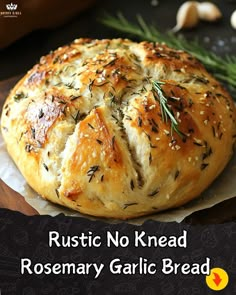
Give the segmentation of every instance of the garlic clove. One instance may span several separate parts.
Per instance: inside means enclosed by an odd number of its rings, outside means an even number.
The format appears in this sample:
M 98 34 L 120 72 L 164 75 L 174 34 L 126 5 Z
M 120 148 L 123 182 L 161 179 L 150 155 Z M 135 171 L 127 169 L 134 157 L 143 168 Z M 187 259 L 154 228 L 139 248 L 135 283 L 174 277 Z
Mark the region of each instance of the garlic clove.
M 172 30 L 175 32 L 185 28 L 191 28 L 195 27 L 198 23 L 199 17 L 198 18 L 197 2 L 195 1 L 188 1 L 184 3 L 179 7 L 176 18 L 177 23 L 175 27 Z
M 230 22 L 231 20 L 231 25 L 235 30 L 236 28 L 236 10 L 232 13 L 231 17 Z
M 197 7 L 199 18 L 202 20 L 212 22 L 216 21 L 222 17 L 222 14 L 218 7 L 214 4 L 210 2 L 204 2 L 200 3 L 197 3 Z

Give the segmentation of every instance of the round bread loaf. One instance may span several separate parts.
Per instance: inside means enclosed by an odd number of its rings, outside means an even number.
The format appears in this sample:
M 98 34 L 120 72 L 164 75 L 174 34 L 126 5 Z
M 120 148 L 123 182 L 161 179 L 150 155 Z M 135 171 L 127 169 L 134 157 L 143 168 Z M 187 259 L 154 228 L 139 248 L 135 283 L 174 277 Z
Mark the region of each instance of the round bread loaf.
M 162 44 L 145 42 L 139 43 L 121 39 L 105 40 L 77 39 L 72 44 L 60 48 L 41 59 L 18 83 L 11 92 L 4 105 L 1 122 L 2 132 L 9 153 L 31 187 L 43 197 L 53 202 L 90 215 L 125 219 L 152 213 L 179 206 L 195 198 L 212 183 L 224 168 L 232 155 L 236 131 L 236 112 L 231 98 L 224 88 L 214 79 L 196 59 L 182 51 L 176 51 Z

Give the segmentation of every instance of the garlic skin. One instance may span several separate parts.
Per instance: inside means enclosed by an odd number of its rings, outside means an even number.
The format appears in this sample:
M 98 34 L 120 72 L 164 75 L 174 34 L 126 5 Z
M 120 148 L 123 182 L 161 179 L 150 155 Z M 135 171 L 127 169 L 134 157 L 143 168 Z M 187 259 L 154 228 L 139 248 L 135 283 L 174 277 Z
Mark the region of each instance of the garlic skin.
M 236 10 L 232 13 L 230 21 L 231 23 L 232 28 L 235 29 L 236 29 Z
M 198 23 L 199 20 L 197 6 L 197 2 L 195 1 L 188 1 L 184 3 L 179 7 L 176 18 L 177 23 L 175 27 L 172 30 L 175 32 L 185 28 L 191 28 L 195 27 Z
M 212 22 L 219 20 L 222 16 L 222 14 L 218 7 L 214 4 L 210 2 L 203 2 L 201 3 L 197 3 L 197 5 L 198 15 L 200 19 L 205 21 Z

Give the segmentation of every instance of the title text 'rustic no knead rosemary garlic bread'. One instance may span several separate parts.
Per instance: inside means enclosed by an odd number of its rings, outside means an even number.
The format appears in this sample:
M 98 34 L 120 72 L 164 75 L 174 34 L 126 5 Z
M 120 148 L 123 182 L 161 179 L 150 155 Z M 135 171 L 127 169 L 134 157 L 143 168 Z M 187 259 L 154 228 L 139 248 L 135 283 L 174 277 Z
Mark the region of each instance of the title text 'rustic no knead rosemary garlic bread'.
M 234 105 L 230 96 L 224 89 L 205 69 L 198 61 L 186 53 L 174 50 L 164 45 L 145 42 L 137 43 L 122 39 L 102 40 L 78 39 L 68 46 L 60 48 L 41 59 L 12 90 L 4 105 L 1 122 L 2 132 L 9 153 L 31 187 L 48 200 L 90 215 L 125 219 L 144 215 L 179 206 L 197 197 L 216 178 L 226 165 L 232 154 L 236 131 L 235 119 L 236 115 Z

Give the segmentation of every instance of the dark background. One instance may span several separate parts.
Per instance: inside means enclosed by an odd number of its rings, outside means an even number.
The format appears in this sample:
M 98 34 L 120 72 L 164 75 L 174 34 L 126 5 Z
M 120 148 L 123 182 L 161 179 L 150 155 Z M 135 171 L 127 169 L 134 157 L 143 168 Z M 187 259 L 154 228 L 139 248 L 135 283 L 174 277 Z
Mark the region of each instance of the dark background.
M 159 6 L 151 6 L 151 0 L 118 0 L 98 0 L 95 6 L 80 14 L 75 17 L 68 23 L 58 28 L 49 30 L 43 30 L 32 33 L 5 49 L 0 51 L 0 80 L 24 73 L 34 65 L 38 61 L 41 56 L 62 45 L 70 42 L 79 37 L 103 38 L 126 37 L 128 36 L 117 32 L 104 26 L 98 21 L 104 14 L 104 12 L 114 15 L 117 11 L 121 11 L 130 20 L 135 20 L 136 13 L 140 13 L 148 23 L 153 23 L 163 32 L 174 27 L 177 9 L 185 1 L 177 0 L 173 1 L 169 0 L 159 0 Z M 197 37 L 207 47 L 221 55 L 226 53 L 235 54 L 236 50 L 236 31 L 231 28 L 230 21 L 230 15 L 236 8 L 236 0 L 215 0 L 214 3 L 218 5 L 223 14 L 223 18 L 217 23 L 202 23 L 196 28 L 190 31 L 184 32 L 184 35 L 191 39 Z M 50 18 L 50 15 L 38 15 L 39 18 Z M 21 17 L 24 22 L 24 15 L 22 11 Z

